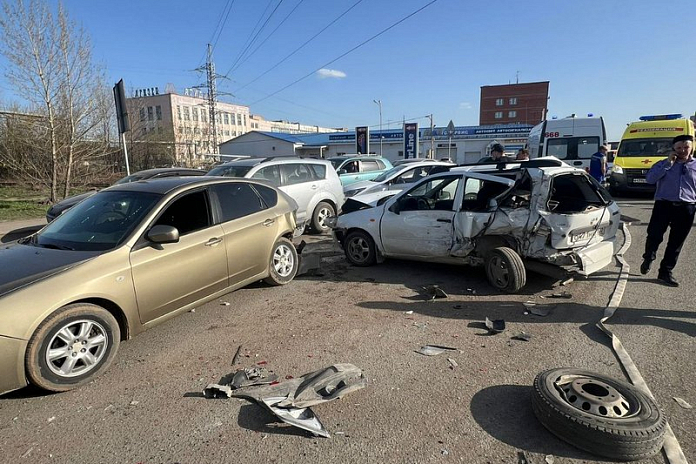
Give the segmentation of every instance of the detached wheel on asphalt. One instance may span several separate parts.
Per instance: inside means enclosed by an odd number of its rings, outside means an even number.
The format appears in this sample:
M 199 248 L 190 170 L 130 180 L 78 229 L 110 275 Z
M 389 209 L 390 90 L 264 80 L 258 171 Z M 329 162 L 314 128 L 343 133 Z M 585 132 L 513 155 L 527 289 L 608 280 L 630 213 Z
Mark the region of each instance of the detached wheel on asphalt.
M 629 383 L 587 371 L 568 368 L 557 368 L 542 372 L 535 377 L 532 395 L 532 404 L 535 415 L 548 430 L 563 440 L 577 447 L 595 454 L 619 460 L 640 460 L 653 455 L 661 449 L 667 422 L 663 413 L 652 399 Z
M 526 270 L 523 262 L 519 254 L 509 247 L 499 247 L 491 250 L 486 257 L 485 264 L 486 274 L 490 284 L 502 291 L 512 293 L 519 291 L 526 283 Z
M 40 324 L 28 342 L 25 358 L 25 363 L 28 380 L 33 384 L 46 390 L 57 392 L 67 391 L 81 386 L 89 382 L 106 371 L 116 355 L 120 342 L 120 328 L 114 316 L 103 308 L 95 305 L 80 303 L 66 306 L 52 314 Z
M 298 270 L 298 256 L 295 248 L 291 241 L 281 236 L 274 245 L 269 264 L 269 275 L 265 280 L 266 283 L 277 286 L 286 284 L 293 280 Z
M 325 222 L 328 217 L 335 215 L 335 211 L 334 207 L 330 204 L 326 202 L 320 202 L 316 207 L 313 213 L 311 225 L 312 225 L 312 230 L 318 234 L 322 234 L 326 232 L 330 229 L 328 225 Z
M 368 233 L 360 230 L 349 232 L 345 239 L 343 245 L 346 256 L 349 262 L 354 265 L 364 267 L 374 265 L 376 262 L 376 254 L 374 241 Z

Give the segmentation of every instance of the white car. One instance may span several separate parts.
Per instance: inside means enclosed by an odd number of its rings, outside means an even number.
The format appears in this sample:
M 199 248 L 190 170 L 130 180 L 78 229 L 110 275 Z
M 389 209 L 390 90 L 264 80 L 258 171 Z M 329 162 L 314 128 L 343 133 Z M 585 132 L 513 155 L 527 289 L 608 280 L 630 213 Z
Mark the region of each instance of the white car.
M 304 159 L 293 157 L 272 157 L 268 158 L 248 158 L 225 163 L 214 168 L 208 172 L 207 176 L 241 177 L 267 181 L 271 185 L 286 193 L 298 203 L 297 217 L 297 224 L 298 228 L 295 235 L 300 235 L 308 225 L 315 233 L 323 233 L 329 230 L 326 219 L 335 216 L 340 210 L 345 200 L 342 184 L 334 168 L 329 161 L 314 159 Z
M 602 187 L 592 181 L 585 172 L 554 159 L 511 164 L 508 170 L 489 165 L 487 172 L 481 172 L 481 168 L 454 167 L 448 172 L 431 175 L 383 202 L 376 201 L 339 216 L 331 222 L 335 237 L 344 249 L 348 261 L 357 266 L 373 265 L 387 257 L 454 264 L 484 265 L 489 282 L 498 290 L 515 293 L 525 285 L 527 269 L 559 277 L 574 272 L 587 276 L 607 266 L 612 260 L 615 236 L 620 222 L 620 208 Z
M 446 162 L 431 160 L 401 164 L 384 172 L 374 179 L 356 182 L 345 186 L 344 193 L 347 198 L 355 196 L 359 194 L 367 194 L 386 190 L 401 191 L 429 174 L 434 168 L 439 167 L 447 169 L 451 168 L 454 164 Z

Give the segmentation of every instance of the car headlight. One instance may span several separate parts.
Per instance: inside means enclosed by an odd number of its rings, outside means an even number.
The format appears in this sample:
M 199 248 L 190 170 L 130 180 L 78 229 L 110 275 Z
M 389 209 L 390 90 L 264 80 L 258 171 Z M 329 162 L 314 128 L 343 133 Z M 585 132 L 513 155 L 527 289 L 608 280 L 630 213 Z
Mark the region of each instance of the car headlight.
M 350 197 L 354 196 L 359 193 L 366 189 L 364 188 L 356 188 L 358 189 L 353 189 L 345 191 L 344 194 L 346 197 Z
M 615 165 L 614 165 L 611 172 L 614 173 L 619 174 L 623 174 L 623 169 L 621 166 Z

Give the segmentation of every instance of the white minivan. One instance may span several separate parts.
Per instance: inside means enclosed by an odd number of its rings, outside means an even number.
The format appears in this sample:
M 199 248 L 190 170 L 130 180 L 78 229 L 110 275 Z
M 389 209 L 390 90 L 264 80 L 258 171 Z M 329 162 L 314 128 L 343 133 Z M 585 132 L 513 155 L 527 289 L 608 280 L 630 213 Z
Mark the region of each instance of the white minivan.
M 577 117 L 573 115 L 562 119 L 554 119 L 543 121 L 531 129 L 527 142 L 530 159 L 548 156 L 553 156 L 574 167 L 588 171 L 592 155 L 598 152 L 600 146 L 606 144 L 606 132 L 603 117 Z

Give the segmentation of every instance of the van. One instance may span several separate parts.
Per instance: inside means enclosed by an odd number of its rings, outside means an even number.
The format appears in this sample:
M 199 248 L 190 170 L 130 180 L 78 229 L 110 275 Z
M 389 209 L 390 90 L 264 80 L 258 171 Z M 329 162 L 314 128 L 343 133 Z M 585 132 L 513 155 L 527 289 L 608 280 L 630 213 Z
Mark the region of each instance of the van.
M 543 121 L 531 129 L 527 142 L 527 148 L 530 153 L 530 159 L 548 156 L 553 156 L 564 161 L 571 166 L 589 171 L 590 162 L 592 155 L 598 152 L 600 146 L 606 143 L 606 132 L 603 117 L 576 117 L 572 115 L 562 119 L 554 119 Z
M 679 135 L 694 135 L 694 123 L 680 114 L 641 116 L 638 121 L 630 123 L 624 133 L 614 160 L 611 175 L 609 179 L 610 188 L 613 193 L 640 192 L 651 192 L 655 190 L 655 185 L 647 184 L 646 175 L 652 165 L 656 162 L 667 157 L 672 150 L 672 139 Z

